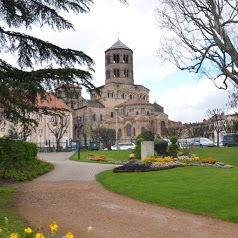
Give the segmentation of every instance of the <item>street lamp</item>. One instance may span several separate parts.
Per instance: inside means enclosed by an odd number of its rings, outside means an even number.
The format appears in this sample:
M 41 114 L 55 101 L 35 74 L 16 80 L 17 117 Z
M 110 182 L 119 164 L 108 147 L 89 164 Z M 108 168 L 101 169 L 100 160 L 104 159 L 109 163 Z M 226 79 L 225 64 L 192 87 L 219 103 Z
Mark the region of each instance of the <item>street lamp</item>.
M 116 148 L 118 151 L 118 135 L 117 122 L 118 112 L 119 108 L 117 107 L 115 108 L 116 114 Z
M 78 160 L 80 160 L 80 129 L 81 117 L 79 116 L 77 116 L 78 130 Z

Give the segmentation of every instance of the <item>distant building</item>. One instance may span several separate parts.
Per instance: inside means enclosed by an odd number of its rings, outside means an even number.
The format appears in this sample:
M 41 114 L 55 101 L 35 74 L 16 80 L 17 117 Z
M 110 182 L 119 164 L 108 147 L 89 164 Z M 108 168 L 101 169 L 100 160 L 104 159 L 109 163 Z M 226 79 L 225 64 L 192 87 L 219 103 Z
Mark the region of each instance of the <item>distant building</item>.
M 67 121 L 67 129 L 65 129 L 62 137 L 60 141 L 61 145 L 70 144 L 73 136 L 73 113 L 72 109 L 65 104 L 62 100 L 58 98 L 53 95 L 48 94 L 45 100 L 41 101 L 39 97 L 38 102 L 38 107 L 43 109 L 43 108 L 47 107 L 51 113 L 47 114 L 44 113 L 44 110 L 42 110 L 38 113 L 33 113 L 28 115 L 29 117 L 34 119 L 38 122 L 38 126 L 34 129 L 26 125 L 26 128 L 24 129 L 24 125 L 19 124 L 21 123 L 14 124 L 4 119 L 4 115 L 1 114 L 2 122 L 0 126 L 0 137 L 8 136 L 10 130 L 14 129 L 18 134 L 20 139 L 25 130 L 27 130 L 27 136 L 26 140 L 30 142 L 34 142 L 38 144 L 38 146 L 43 148 L 48 147 L 50 142 L 50 146 L 56 146 L 56 139 L 55 134 L 50 130 L 59 130 L 61 126 L 58 119 L 58 115 L 63 113 L 64 115 L 62 118 Z
M 78 138 L 77 131 L 78 126 L 80 126 L 80 141 L 87 143 L 91 140 L 92 134 L 92 129 L 98 127 L 112 128 L 118 131 L 118 137 L 119 141 L 125 141 L 132 140 L 142 132 L 148 130 L 161 135 L 161 132 L 168 123 L 168 115 L 164 113 L 164 108 L 155 102 L 150 104 L 149 99 L 149 92 L 150 90 L 142 85 L 138 85 L 134 83 L 133 55 L 133 51 L 119 40 L 105 51 L 105 84 L 90 92 L 90 98 L 89 100 L 82 97 L 81 92 L 81 88 L 77 87 L 78 97 L 77 101 L 71 100 L 74 106 L 74 139 Z M 67 91 L 75 92 L 75 88 L 68 85 Z M 64 99 L 68 106 L 72 104 L 68 99 Z M 62 94 L 63 89 L 58 89 L 56 93 Z M 80 121 L 76 120 L 80 117 Z

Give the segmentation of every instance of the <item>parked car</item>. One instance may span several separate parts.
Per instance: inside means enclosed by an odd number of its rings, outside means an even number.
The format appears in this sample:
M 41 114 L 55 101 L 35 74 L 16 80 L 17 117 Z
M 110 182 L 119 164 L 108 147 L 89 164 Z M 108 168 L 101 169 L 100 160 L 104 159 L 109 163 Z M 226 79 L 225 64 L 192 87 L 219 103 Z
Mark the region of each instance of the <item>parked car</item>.
M 225 134 L 223 137 L 223 146 L 227 147 L 238 146 L 238 134 L 232 133 L 228 134 Z
M 207 138 L 203 137 L 199 137 L 197 138 L 193 138 L 192 143 L 191 141 L 192 147 L 212 147 L 216 146 L 214 142 Z
M 116 144 L 112 146 L 111 147 L 112 150 L 122 150 L 135 149 L 135 144 L 130 142 L 129 143 L 125 142 L 121 142 L 123 143 L 118 143 L 116 146 Z
M 203 137 L 197 137 L 199 138 L 195 138 L 179 139 L 178 141 L 179 145 L 181 148 L 189 146 L 194 147 L 212 147 L 216 146 L 215 143 L 207 138 Z

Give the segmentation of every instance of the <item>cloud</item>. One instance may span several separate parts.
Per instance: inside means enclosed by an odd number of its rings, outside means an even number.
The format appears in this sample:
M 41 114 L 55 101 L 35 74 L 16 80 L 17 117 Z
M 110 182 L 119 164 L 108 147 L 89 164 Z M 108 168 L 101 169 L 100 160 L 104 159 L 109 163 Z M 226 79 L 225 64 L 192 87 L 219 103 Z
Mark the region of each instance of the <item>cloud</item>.
M 204 78 L 191 85 L 181 85 L 180 87 L 171 89 L 169 88 L 163 91 L 151 91 L 151 100 L 155 101 L 163 106 L 166 114 L 168 114 L 170 119 L 175 121 L 190 122 L 196 122 L 201 121 L 206 118 L 205 114 L 208 109 L 220 108 L 225 110 L 228 95 L 228 91 L 217 89 L 211 81 Z

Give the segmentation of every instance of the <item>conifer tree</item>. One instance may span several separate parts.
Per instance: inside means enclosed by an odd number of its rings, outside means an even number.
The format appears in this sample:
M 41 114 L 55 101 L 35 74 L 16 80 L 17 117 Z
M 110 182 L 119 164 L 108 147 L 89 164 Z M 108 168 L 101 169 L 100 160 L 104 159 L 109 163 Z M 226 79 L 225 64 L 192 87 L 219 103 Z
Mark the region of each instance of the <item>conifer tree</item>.
M 90 5 L 94 2 L 91 0 L 2 0 L 0 3 L 1 20 L 0 27 L 0 102 L 0 107 L 8 120 L 31 120 L 23 116 L 24 114 L 38 111 L 36 95 L 40 95 L 43 101 L 45 92 L 54 92 L 54 89 L 64 84 L 80 84 L 88 88 L 94 88 L 92 81 L 92 75 L 94 62 L 93 59 L 83 52 L 71 49 L 62 48 L 49 42 L 24 33 L 24 30 L 30 30 L 34 27 L 48 26 L 53 30 L 63 31 L 65 30 L 74 29 L 73 24 L 64 18 L 63 14 L 71 12 L 75 14 L 86 13 L 90 12 Z M 17 66 L 4 59 L 4 54 L 14 55 L 17 59 Z M 47 107 L 45 111 L 47 114 Z M 124 0 L 119 1 L 124 2 Z

